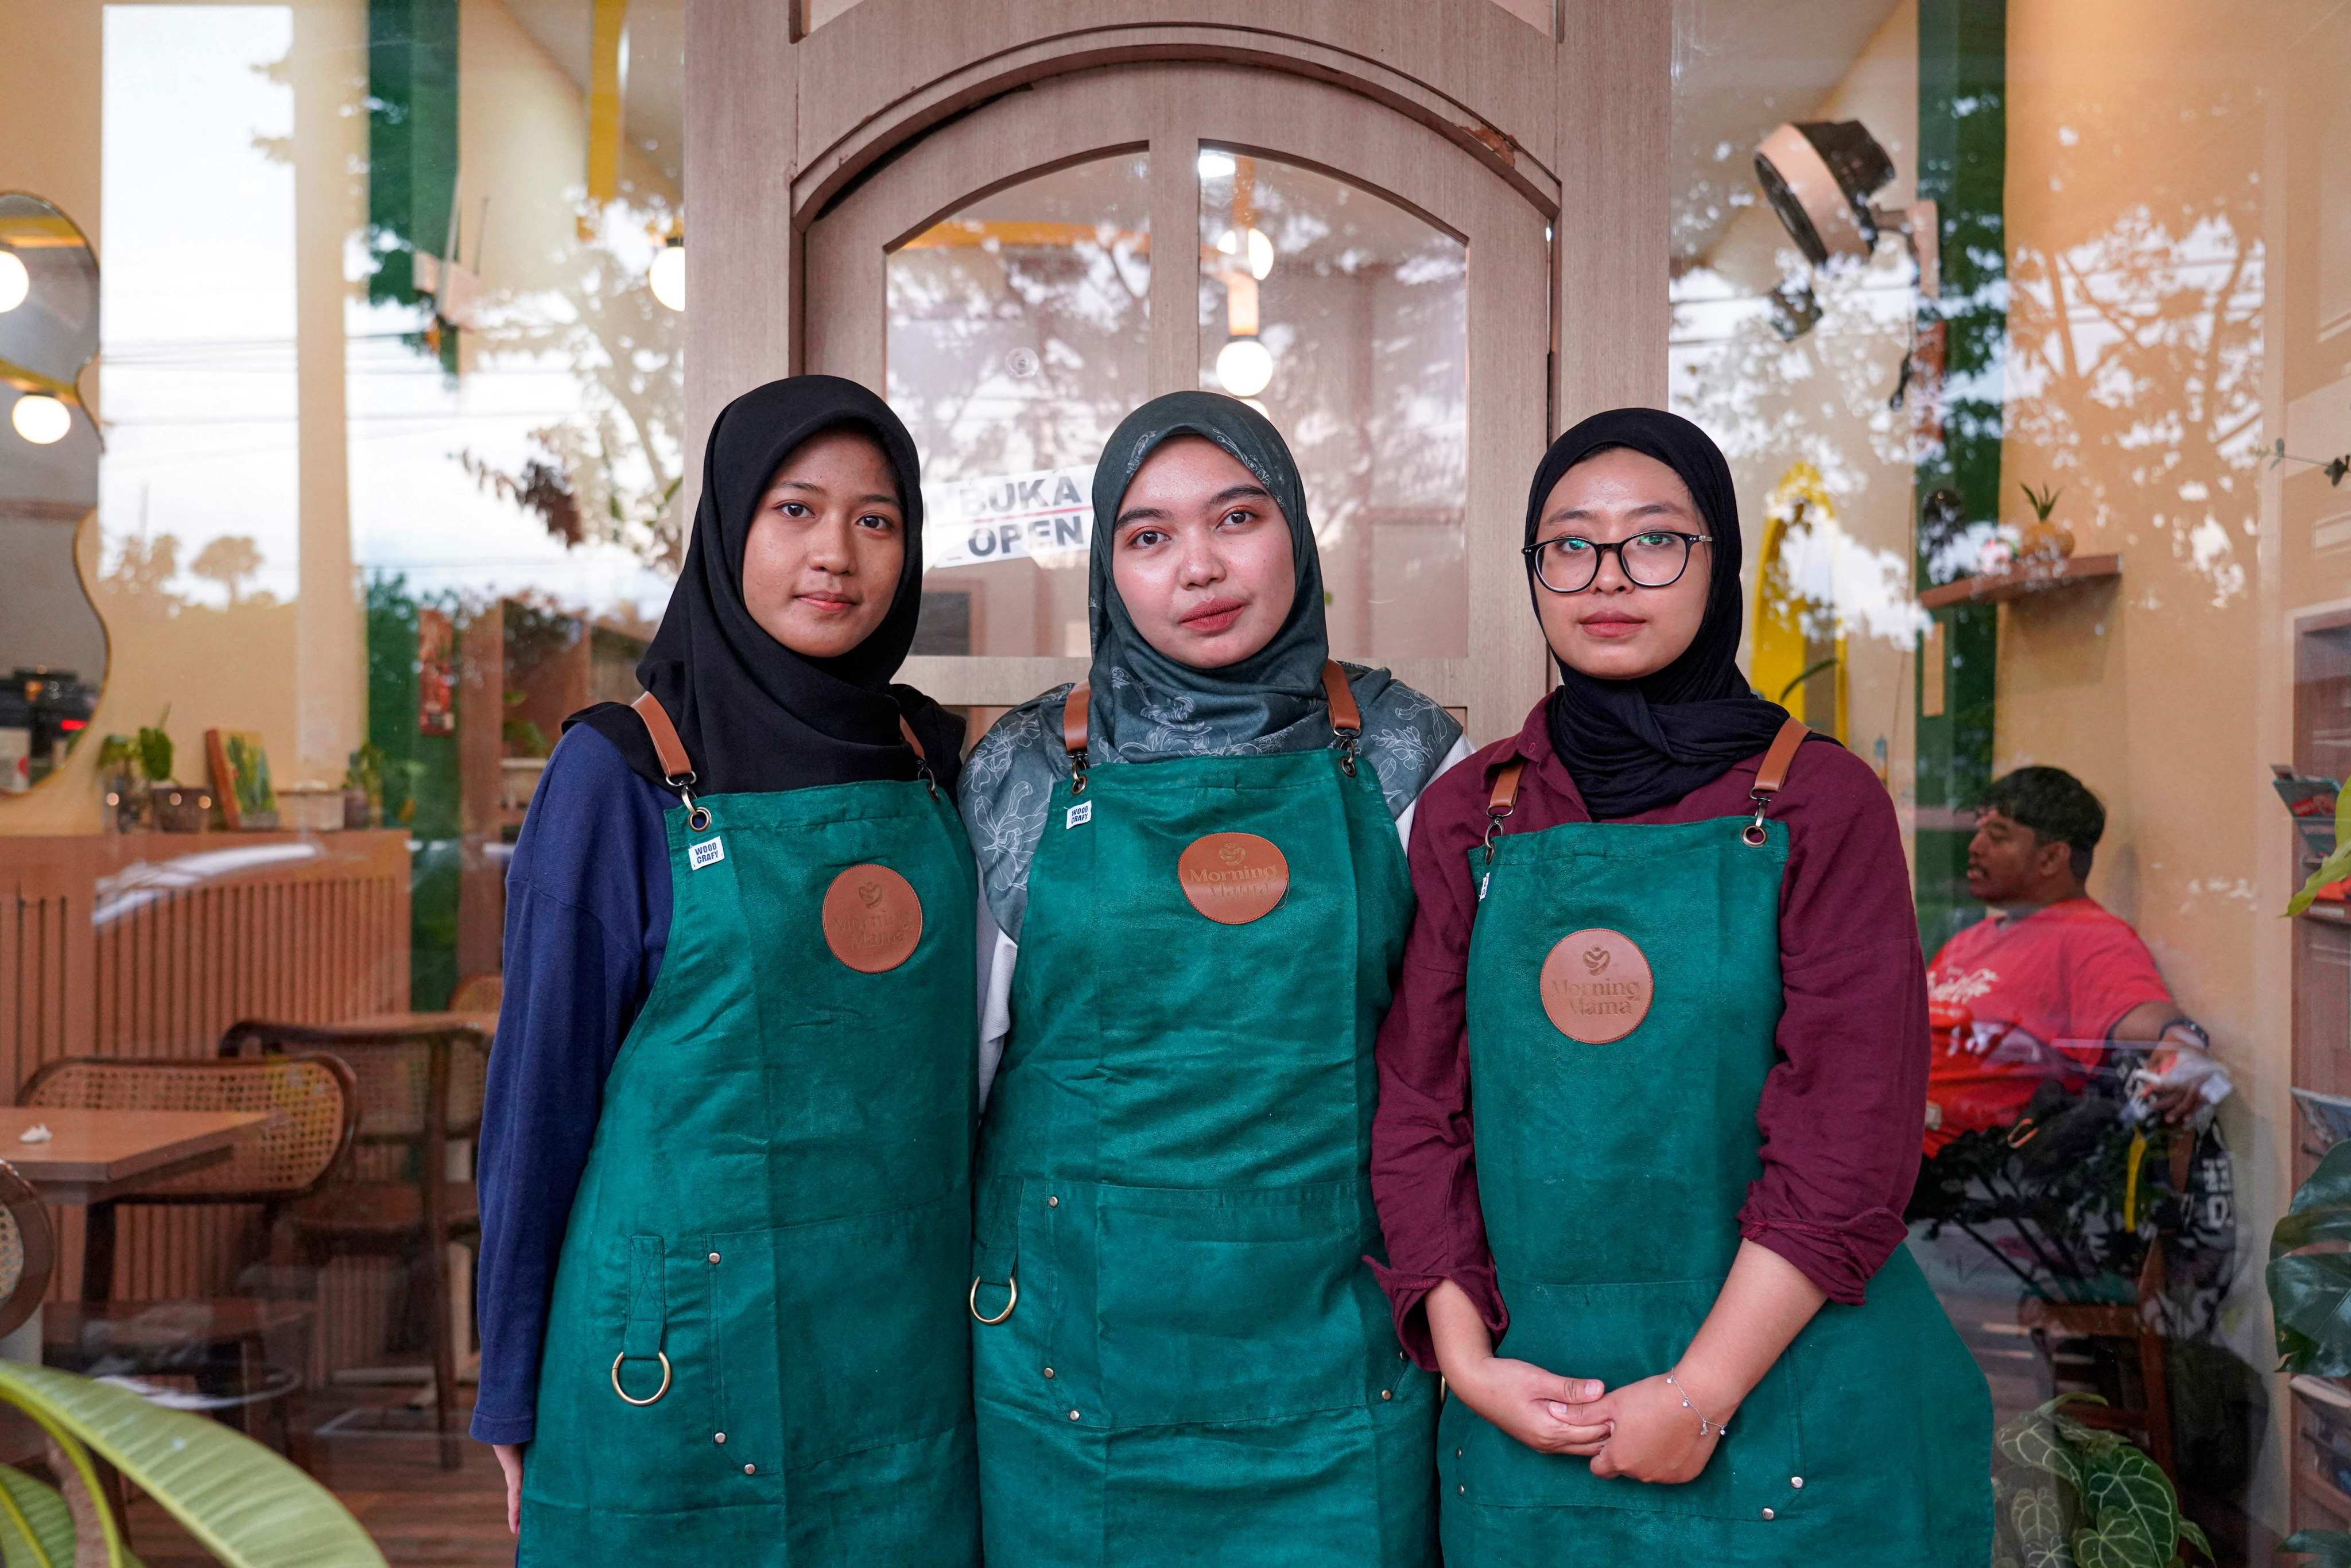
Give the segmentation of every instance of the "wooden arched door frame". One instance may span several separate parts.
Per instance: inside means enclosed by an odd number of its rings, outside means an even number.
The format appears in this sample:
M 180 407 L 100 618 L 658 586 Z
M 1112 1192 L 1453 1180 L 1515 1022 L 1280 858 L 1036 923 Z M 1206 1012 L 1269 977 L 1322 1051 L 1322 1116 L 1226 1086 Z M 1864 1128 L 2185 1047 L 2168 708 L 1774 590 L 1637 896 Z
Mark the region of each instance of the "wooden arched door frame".
M 1556 0 L 1547 29 L 1486 0 L 1417 0 L 1411 5 L 1345 0 L 867 0 L 802 37 L 798 0 L 698 0 L 686 10 L 686 191 L 690 191 L 686 342 L 689 485 L 697 485 L 701 438 L 729 396 L 810 361 L 805 331 L 811 230 L 960 118 L 977 118 L 1069 77 L 1125 64 L 1239 70 L 1256 82 L 1261 134 L 1220 126 L 1212 141 L 1306 165 L 1373 189 L 1460 233 L 1447 200 L 1414 200 L 1409 181 L 1364 178 L 1344 147 L 1314 159 L 1301 89 L 1377 106 L 1408 120 L 1553 226 L 1544 300 L 1555 340 L 1539 406 L 1541 435 L 1592 408 L 1666 399 L 1673 0 Z M 1541 691 L 1540 657 L 1482 641 L 1507 623 L 1536 646 L 1527 618 L 1492 613 L 1494 583 L 1473 578 L 1468 670 L 1505 672 L 1489 693 L 1472 696 L 1472 735 L 1488 739 L 1524 712 L 1509 686 Z M 1530 455 L 1514 451 L 1497 466 L 1474 432 L 1471 552 L 1501 515 L 1517 520 Z M 1006 667 L 1003 689 L 1040 689 L 1047 671 Z M 1000 168 L 961 199 L 1044 168 L 1024 154 L 1020 172 Z M 1155 386 L 1190 371 L 1169 350 L 1155 353 Z M 1433 690 L 1461 691 L 1444 670 L 1415 670 Z M 1145 126 L 1106 144 L 1150 142 Z
M 1508 731 L 1543 689 L 1543 646 L 1531 617 L 1516 611 L 1525 589 L 1517 549 L 1524 484 L 1548 437 L 1550 216 L 1464 149 L 1412 119 L 1340 86 L 1230 64 L 1151 64 L 1067 73 L 998 99 L 929 132 L 830 204 L 806 232 L 798 369 L 844 375 L 878 388 L 885 385 L 885 258 L 891 250 L 969 203 L 1056 169 L 1125 152 L 1148 152 L 1153 233 L 1190 235 L 1198 223 L 1197 155 L 1203 144 L 1310 168 L 1378 195 L 1465 244 L 1468 277 L 1465 554 L 1467 601 L 1460 657 L 1385 659 L 1402 678 L 1465 715 L 1479 740 Z M 949 704 L 1008 706 L 1085 672 L 1082 658 L 979 656 L 910 660 L 906 678 Z M 1198 272 L 1188 265 L 1153 267 L 1148 387 L 1153 394 L 1199 384 Z

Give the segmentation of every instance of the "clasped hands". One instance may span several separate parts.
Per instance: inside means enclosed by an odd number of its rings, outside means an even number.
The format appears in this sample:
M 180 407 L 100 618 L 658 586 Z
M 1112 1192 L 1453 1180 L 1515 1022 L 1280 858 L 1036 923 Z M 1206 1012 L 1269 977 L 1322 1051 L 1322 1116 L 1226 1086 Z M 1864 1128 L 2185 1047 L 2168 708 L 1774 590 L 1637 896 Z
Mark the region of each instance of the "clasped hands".
M 1505 1434 L 1540 1452 L 1589 1458 L 1593 1475 L 1665 1484 L 1687 1482 L 1700 1474 L 1720 1440 L 1719 1430 L 1709 1424 L 1702 1433 L 1700 1420 L 1662 1373 L 1609 1390 L 1597 1381 L 1560 1376 L 1525 1361 L 1489 1355 L 1447 1381 L 1452 1393 Z M 1708 1421 L 1728 1421 L 1730 1411 L 1705 1409 Z

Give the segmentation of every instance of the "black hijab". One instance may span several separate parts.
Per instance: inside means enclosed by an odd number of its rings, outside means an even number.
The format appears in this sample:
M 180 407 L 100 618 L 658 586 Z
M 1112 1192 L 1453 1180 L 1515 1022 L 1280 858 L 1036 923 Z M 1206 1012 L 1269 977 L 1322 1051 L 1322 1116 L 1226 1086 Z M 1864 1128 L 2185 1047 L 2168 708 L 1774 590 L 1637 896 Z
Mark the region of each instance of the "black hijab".
M 1625 448 L 1650 456 L 1672 468 L 1688 488 L 1712 544 L 1709 590 L 1704 618 L 1691 645 L 1663 670 L 1637 679 L 1619 682 L 1588 676 L 1560 664 L 1562 682 L 1549 701 L 1550 738 L 1596 821 L 1621 819 L 1676 801 L 1767 747 L 1789 716 L 1784 708 L 1756 695 L 1735 665 L 1742 629 L 1741 546 L 1732 476 L 1720 449 L 1695 423 L 1666 411 L 1638 407 L 1611 410 L 1583 421 L 1554 441 L 1535 473 L 1526 511 L 1524 541 L 1533 544 L 1545 504 L 1559 479 L 1581 462 L 1609 449 Z M 1547 591 L 1536 580 L 1528 557 L 1529 586 L 1538 606 Z
M 914 727 L 943 786 L 958 771 L 963 722 L 912 688 L 890 684 L 912 646 L 921 603 L 923 511 L 917 454 L 905 426 L 879 397 L 855 382 L 810 374 L 772 382 L 736 399 L 720 413 L 706 444 L 702 488 L 684 562 L 659 630 L 635 673 L 641 685 L 658 698 L 675 725 L 695 769 L 697 793 L 770 792 L 837 783 L 914 779 L 917 765 L 899 729 L 902 714 Z M 757 506 L 778 465 L 810 437 L 846 425 L 875 439 L 895 477 L 905 524 L 905 559 L 886 615 L 874 631 L 850 653 L 830 659 L 799 655 L 777 641 L 755 621 L 742 595 L 741 565 Z M 572 716 L 615 742 L 636 773 L 658 784 L 665 782 L 643 724 L 626 706 L 603 703 Z

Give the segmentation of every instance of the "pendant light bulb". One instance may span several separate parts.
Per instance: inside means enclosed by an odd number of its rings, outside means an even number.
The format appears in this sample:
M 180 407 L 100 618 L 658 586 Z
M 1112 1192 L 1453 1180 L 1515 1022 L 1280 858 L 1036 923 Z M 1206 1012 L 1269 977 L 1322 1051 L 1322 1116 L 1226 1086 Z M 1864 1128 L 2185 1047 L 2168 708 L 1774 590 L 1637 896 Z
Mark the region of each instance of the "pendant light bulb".
M 11 311 L 22 304 L 28 295 L 30 284 L 29 273 L 24 262 L 13 250 L 0 247 L 0 314 Z
M 1225 391 L 1244 400 L 1260 394 L 1271 382 L 1274 365 L 1270 352 L 1256 337 L 1239 337 L 1230 340 L 1218 353 L 1216 363 L 1218 379 Z
M 66 404 L 57 398 L 40 393 L 31 393 L 19 397 L 12 411 L 12 423 L 18 434 L 30 443 L 42 445 L 52 444 L 64 437 L 71 427 L 71 414 Z
M 685 307 L 685 269 L 684 249 L 682 241 L 673 240 L 660 250 L 649 269 L 648 281 L 652 293 L 661 304 L 672 310 L 682 312 Z
M 1245 229 L 1228 229 L 1217 243 L 1217 249 L 1224 255 L 1244 262 L 1250 276 L 1260 282 L 1272 271 L 1276 254 L 1272 242 L 1260 229 L 1251 226 Z

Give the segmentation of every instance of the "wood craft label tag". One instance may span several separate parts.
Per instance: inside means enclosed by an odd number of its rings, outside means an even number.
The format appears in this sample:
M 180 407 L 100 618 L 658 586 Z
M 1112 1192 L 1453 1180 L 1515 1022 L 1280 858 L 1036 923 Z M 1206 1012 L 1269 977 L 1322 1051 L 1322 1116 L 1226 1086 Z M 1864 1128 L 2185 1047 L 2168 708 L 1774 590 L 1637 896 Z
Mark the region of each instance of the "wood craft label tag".
M 1624 1039 L 1640 1025 L 1653 1003 L 1654 983 L 1649 963 L 1637 945 L 1622 933 L 1601 927 L 1573 932 L 1554 945 L 1542 965 L 1539 981 L 1545 1013 L 1562 1034 L 1583 1044 L 1606 1044 Z
M 1182 892 L 1196 910 L 1215 922 L 1234 925 L 1254 922 L 1275 910 L 1286 895 L 1290 873 L 1284 855 L 1273 842 L 1259 835 L 1228 832 L 1206 835 L 1186 847 L 1179 858 L 1177 871 Z
M 918 946 L 923 930 L 923 912 L 917 893 L 903 876 L 883 864 L 866 863 L 850 867 L 833 879 L 822 902 L 821 921 L 825 941 L 834 956 L 851 969 L 868 974 L 886 972 L 904 963 Z

